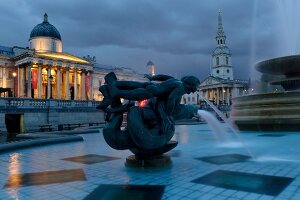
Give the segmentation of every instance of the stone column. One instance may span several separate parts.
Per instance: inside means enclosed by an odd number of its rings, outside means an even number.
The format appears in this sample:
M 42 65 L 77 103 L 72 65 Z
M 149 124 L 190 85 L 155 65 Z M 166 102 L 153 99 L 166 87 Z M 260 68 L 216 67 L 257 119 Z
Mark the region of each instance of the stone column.
M 26 65 L 25 67 L 24 65 L 23 69 L 22 73 L 23 71 L 22 78 L 22 87 L 23 91 L 22 92 L 22 96 L 23 98 L 26 97 Z
M 219 95 L 219 88 L 216 88 L 217 92 L 217 103 L 216 101 L 217 105 L 219 105 L 219 98 L 220 100 Z
M 78 96 L 78 92 L 77 77 L 77 70 L 78 69 L 74 68 L 74 100 L 77 100 Z
M 2 76 L 2 87 L 5 88 L 7 87 L 7 73 L 6 72 L 7 64 L 6 62 L 3 68 L 3 69 L 2 73 L 3 71 Z
M 94 99 L 93 94 L 93 78 L 92 74 L 93 76 L 92 72 L 89 72 L 90 84 L 90 89 L 89 87 L 90 91 L 89 89 L 90 96 L 90 100 L 93 100 Z
M 61 77 L 61 70 L 60 72 L 61 67 L 59 66 L 57 66 L 57 74 L 56 79 L 57 93 L 57 99 L 61 99 L 61 89 L 60 91 L 61 86 L 60 83 L 61 85 L 61 80 L 60 75 Z
M 227 91 L 227 102 L 229 106 L 230 104 L 230 88 L 228 86 Z
M 222 102 L 224 105 L 225 101 L 224 103 L 225 99 L 225 89 L 226 88 L 222 87 Z
M 50 97 L 51 90 L 52 88 L 51 87 L 51 83 L 49 78 L 51 74 L 51 67 L 52 66 L 48 65 L 47 74 L 47 99 L 51 98 Z
M 69 67 L 67 67 L 66 69 L 66 73 L 65 86 L 65 90 L 66 88 L 65 92 L 66 94 L 65 99 L 68 100 L 70 99 L 70 91 L 69 76 Z
M 17 76 L 18 81 L 17 82 L 18 86 L 17 84 L 17 92 L 18 96 L 16 97 L 21 97 L 20 93 L 21 91 L 21 84 L 20 86 L 21 80 L 21 70 L 20 66 L 16 66 L 18 67 Z
M 81 79 L 81 98 L 82 100 L 86 100 L 86 86 L 85 81 L 86 73 L 83 69 Z
M 27 98 L 32 98 L 31 94 L 32 92 L 31 93 L 32 87 L 32 82 L 31 73 L 32 63 L 29 63 L 28 65 L 28 69 L 27 74 L 28 72 L 28 76 L 27 80 L 28 78 L 27 87 Z
M 39 63 L 38 66 L 38 98 L 42 98 L 42 63 Z
M 205 90 L 206 96 L 205 97 L 208 101 L 209 99 L 209 90 L 207 89 Z

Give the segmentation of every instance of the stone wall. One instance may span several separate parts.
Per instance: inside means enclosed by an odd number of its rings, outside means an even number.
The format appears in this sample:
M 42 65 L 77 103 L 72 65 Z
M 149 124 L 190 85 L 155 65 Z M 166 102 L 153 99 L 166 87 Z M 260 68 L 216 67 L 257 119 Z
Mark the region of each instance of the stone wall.
M 58 130 L 58 125 L 63 124 L 82 124 L 87 125 L 91 123 L 104 123 L 104 113 L 94 108 L 81 108 L 55 109 L 49 108 L 51 109 L 21 109 L 13 110 L 9 109 L 1 110 L 0 117 L 0 132 L 7 132 L 5 121 L 5 115 L 10 114 L 18 114 L 23 115 L 23 122 L 21 122 L 24 126 L 24 132 L 39 131 L 41 125 L 51 124 L 54 130 Z
M 38 131 L 41 125 L 45 125 L 48 124 L 52 125 L 53 130 L 58 130 L 58 125 L 65 124 L 82 124 L 87 125 L 91 123 L 104 123 L 104 113 L 96 109 L 98 102 L 90 101 L 83 101 L 49 100 L 26 99 L 8 98 L 0 98 L 0 132 L 6 132 L 7 130 L 5 119 L 8 116 L 15 115 L 9 119 L 13 118 L 17 115 L 22 116 L 21 119 L 17 119 L 15 123 L 17 127 L 21 121 L 24 132 Z

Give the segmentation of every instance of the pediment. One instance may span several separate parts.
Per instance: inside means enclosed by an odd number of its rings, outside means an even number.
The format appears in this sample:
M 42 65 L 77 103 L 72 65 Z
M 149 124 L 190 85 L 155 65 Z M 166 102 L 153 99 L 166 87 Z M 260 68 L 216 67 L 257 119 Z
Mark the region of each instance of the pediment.
M 222 79 L 210 76 L 208 77 L 201 82 L 200 85 L 200 86 L 213 85 L 217 84 L 222 83 Z

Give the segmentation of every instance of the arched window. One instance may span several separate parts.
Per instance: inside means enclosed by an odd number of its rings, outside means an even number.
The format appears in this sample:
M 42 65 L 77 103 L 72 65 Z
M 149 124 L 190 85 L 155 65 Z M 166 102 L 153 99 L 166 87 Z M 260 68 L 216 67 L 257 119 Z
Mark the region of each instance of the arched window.
M 216 74 L 219 74 L 219 70 L 215 71 L 218 73 Z
M 226 55 L 226 63 L 228 66 L 228 62 L 229 60 L 227 56 Z
M 217 57 L 216 60 L 217 65 L 219 65 L 219 57 Z

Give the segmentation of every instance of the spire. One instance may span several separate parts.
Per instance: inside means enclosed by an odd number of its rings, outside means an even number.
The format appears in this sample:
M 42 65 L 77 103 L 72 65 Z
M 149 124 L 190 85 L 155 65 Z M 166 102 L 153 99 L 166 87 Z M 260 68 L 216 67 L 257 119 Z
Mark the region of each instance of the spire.
M 44 21 L 42 22 L 47 23 L 48 21 L 48 16 L 46 12 L 44 15 Z
M 219 10 L 218 21 L 218 32 L 223 32 L 222 20 L 221 11 L 222 10 Z
M 218 19 L 218 28 L 217 33 L 216 40 L 219 46 L 220 45 L 225 45 L 225 43 L 226 37 L 224 32 L 223 29 L 222 21 L 221 10 L 219 10 Z
M 233 80 L 233 71 L 231 61 L 231 53 L 225 42 L 226 40 L 226 36 L 223 30 L 222 19 L 221 11 L 219 9 L 218 18 L 218 24 L 216 38 L 217 45 L 212 54 L 212 76 L 217 77 L 228 80 Z

